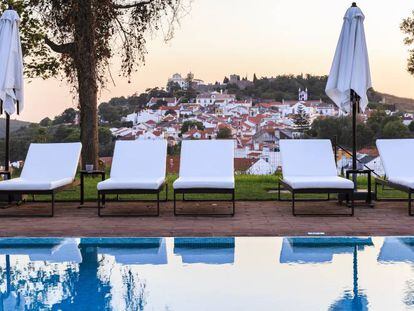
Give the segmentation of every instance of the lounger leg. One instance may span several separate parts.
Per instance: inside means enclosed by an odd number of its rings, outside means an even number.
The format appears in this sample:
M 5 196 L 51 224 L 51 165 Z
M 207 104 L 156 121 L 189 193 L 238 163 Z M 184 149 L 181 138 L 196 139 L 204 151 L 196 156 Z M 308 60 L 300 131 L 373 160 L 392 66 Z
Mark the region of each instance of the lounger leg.
M 295 209 L 295 194 L 296 193 L 292 192 L 292 215 L 295 216 L 296 216 Z
M 98 196 L 97 200 L 98 208 L 98 216 L 101 217 L 101 196 L 99 190 L 98 192 Z
M 176 193 L 174 189 L 173 195 L 173 199 L 174 203 L 173 202 L 174 208 L 174 216 L 177 216 L 176 207 Z
M 235 191 L 233 188 L 232 195 L 232 212 L 231 216 L 233 217 L 235 214 Z
M 278 201 L 280 201 L 281 197 L 281 185 L 279 180 L 278 182 Z
M 51 212 L 50 217 L 53 217 L 54 215 L 55 199 L 55 194 L 56 193 L 52 192 L 51 197 Z
M 168 183 L 166 183 L 165 186 L 166 193 L 165 200 L 167 203 L 168 199 Z
M 354 199 L 354 191 L 352 191 L 351 194 L 351 217 L 355 216 L 354 215 L 355 204 Z
M 408 210 L 409 216 L 414 216 L 412 213 L 412 195 L 411 190 L 408 195 Z
M 157 216 L 161 215 L 160 214 L 160 191 L 158 191 L 157 194 Z

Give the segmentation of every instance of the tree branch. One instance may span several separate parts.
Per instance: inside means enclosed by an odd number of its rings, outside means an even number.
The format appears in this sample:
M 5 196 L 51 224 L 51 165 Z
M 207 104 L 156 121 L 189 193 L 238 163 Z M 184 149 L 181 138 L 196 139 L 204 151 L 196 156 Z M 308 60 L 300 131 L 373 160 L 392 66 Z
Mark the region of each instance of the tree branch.
M 114 4 L 115 9 L 127 9 L 139 7 L 147 5 L 152 3 L 154 1 L 152 0 L 148 0 L 146 1 L 137 2 L 130 4 Z
M 73 42 L 64 44 L 57 44 L 52 41 L 46 36 L 44 39 L 46 44 L 51 48 L 54 52 L 64 54 L 72 54 L 74 50 L 74 44 Z

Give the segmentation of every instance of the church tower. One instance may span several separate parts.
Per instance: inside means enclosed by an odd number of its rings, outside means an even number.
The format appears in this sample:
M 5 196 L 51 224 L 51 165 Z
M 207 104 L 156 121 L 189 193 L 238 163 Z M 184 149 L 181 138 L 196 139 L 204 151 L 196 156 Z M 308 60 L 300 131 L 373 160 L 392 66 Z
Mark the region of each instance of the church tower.
M 308 99 L 308 89 L 306 88 L 305 90 L 301 90 L 301 88 L 299 88 L 298 96 L 298 100 L 301 101 L 307 101 Z

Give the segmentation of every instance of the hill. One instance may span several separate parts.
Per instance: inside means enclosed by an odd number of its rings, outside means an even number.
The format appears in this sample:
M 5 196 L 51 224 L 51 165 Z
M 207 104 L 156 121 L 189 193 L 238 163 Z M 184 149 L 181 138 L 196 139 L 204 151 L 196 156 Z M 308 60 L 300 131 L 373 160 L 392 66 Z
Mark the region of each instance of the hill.
M 393 95 L 390 94 L 377 92 L 381 97 L 382 95 L 383 101 L 387 104 L 395 104 L 396 108 L 401 111 L 412 112 L 414 112 L 414 99 L 410 98 L 400 97 Z
M 25 127 L 31 124 L 32 123 L 24 121 L 16 120 L 11 120 L 10 125 L 10 131 L 13 132 L 23 127 Z M 0 138 L 4 138 L 5 136 L 6 126 L 6 122 L 5 118 L 0 118 Z

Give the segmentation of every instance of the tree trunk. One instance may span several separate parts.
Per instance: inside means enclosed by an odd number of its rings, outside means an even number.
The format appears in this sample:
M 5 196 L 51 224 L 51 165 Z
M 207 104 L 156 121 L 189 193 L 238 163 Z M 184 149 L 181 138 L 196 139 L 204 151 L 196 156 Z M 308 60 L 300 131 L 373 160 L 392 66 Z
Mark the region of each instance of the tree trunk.
M 87 164 L 93 164 L 96 168 L 98 164 L 98 127 L 97 104 L 97 85 L 95 39 L 95 18 L 92 5 L 92 0 L 78 0 L 76 5 L 77 16 L 75 23 L 75 38 L 74 36 L 75 50 L 74 61 L 77 72 L 78 88 L 80 115 L 80 122 L 82 149 L 82 169 Z

